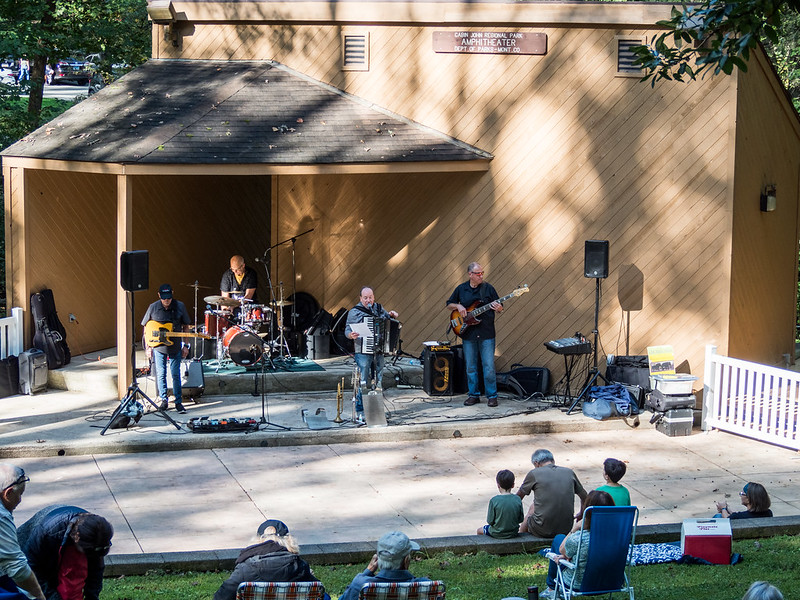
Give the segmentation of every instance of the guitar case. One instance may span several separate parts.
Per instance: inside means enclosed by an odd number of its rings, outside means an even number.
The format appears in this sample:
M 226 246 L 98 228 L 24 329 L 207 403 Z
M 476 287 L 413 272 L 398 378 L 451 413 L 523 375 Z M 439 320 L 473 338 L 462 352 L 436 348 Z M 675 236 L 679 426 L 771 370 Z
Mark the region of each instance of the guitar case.
M 33 346 L 44 352 L 46 356 L 48 369 L 56 369 L 69 364 L 71 357 L 70 351 L 66 341 L 66 331 L 57 314 L 53 293 L 49 288 L 31 295 L 30 301 L 35 330 L 33 341 Z
M 17 356 L 13 355 L 0 360 L 0 398 L 19 394 L 19 364 Z

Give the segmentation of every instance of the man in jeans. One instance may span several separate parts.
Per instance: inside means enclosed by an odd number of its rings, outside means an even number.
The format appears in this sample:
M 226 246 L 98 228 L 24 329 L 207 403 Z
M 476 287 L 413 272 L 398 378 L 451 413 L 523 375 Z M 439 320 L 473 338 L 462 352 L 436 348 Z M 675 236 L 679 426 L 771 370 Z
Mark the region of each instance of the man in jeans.
M 478 262 L 469 263 L 467 271 L 469 279 L 455 288 L 447 302 L 447 310 L 456 311 L 464 318 L 469 310 L 488 304 L 493 309 L 482 314 L 478 323 L 467 325 L 461 334 L 466 365 L 468 385 L 468 397 L 464 403 L 465 407 L 479 403 L 480 397 L 478 370 L 478 358 L 480 358 L 483 370 L 484 383 L 488 407 L 498 406 L 496 376 L 494 363 L 495 343 L 495 313 L 502 313 L 503 305 L 497 302 L 499 297 L 494 287 L 483 280 L 485 270 Z
M 380 319 L 396 318 L 400 315 L 395 311 L 388 311 L 376 302 L 373 290 L 365 286 L 360 291 L 359 302 L 349 311 L 346 322 L 345 335 L 354 341 L 354 357 L 360 373 L 360 385 L 356 395 L 356 411 L 360 419 L 363 413 L 362 388 L 369 386 L 372 381 L 377 390 L 382 391 L 382 375 L 384 367 L 384 357 L 381 349 L 377 349 L 369 354 L 364 345 L 364 341 L 358 333 L 354 331 L 352 326 L 363 321 L 369 317 Z
M 152 357 L 155 368 L 156 384 L 161 410 L 167 410 L 168 406 L 167 383 L 167 371 L 168 365 L 171 375 L 175 410 L 183 415 L 186 411 L 182 403 L 181 376 L 180 372 L 181 358 L 188 356 L 188 345 L 182 343 L 182 338 L 167 339 L 172 343 L 159 345 L 153 348 L 146 344 L 146 351 L 148 358 Z M 164 284 L 159 289 L 158 295 L 159 300 L 149 306 L 141 322 L 144 327 L 151 320 L 164 324 L 171 323 L 173 332 L 179 332 L 186 331 L 190 323 L 190 318 L 183 302 L 173 299 L 173 290 L 171 284 Z

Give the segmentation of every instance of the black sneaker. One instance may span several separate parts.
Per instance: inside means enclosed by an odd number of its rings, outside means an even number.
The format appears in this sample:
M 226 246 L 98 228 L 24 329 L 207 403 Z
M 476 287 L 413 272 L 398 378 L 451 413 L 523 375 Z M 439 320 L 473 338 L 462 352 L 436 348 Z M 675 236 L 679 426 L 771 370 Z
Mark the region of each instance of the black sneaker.
M 162 399 L 159 406 L 159 410 L 164 411 L 166 411 L 168 408 L 168 400 L 166 399 Z
M 476 397 L 469 396 L 464 402 L 464 406 L 470 406 L 480 403 L 480 398 Z
M 487 406 L 490 407 L 497 407 L 498 405 L 498 399 L 495 397 L 487 399 Z
M 181 402 L 175 402 L 175 410 L 180 414 L 186 414 L 187 411 Z

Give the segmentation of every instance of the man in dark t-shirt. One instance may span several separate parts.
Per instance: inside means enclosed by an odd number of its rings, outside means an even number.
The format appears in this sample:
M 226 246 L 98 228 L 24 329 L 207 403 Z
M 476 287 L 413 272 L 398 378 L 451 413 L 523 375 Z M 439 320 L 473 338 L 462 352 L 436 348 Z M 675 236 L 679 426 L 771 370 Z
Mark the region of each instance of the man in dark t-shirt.
M 230 260 L 230 268 L 226 270 L 222 277 L 220 287 L 222 296 L 226 297 L 243 298 L 250 300 L 254 303 L 257 303 L 256 291 L 257 285 L 257 275 L 255 270 L 246 266 L 244 258 L 238 255 L 234 255 Z
M 480 396 L 478 373 L 478 360 L 479 356 L 483 369 L 484 383 L 488 406 L 497 407 L 497 388 L 494 362 L 495 344 L 495 313 L 502 313 L 503 305 L 497 302 L 499 297 L 494 287 L 483 280 L 484 270 L 480 263 L 474 262 L 468 266 L 468 280 L 456 287 L 447 302 L 448 311 L 457 311 L 463 319 L 476 301 L 480 307 L 489 303 L 492 309 L 481 314 L 479 323 L 462 328 L 462 340 L 467 372 L 468 388 L 468 396 L 463 405 L 470 406 L 478 403 Z
M 182 338 L 172 338 L 166 337 L 167 341 L 171 343 L 151 347 L 145 343 L 147 357 L 152 359 L 155 366 L 156 384 L 161 410 L 167 410 L 168 404 L 166 370 L 169 362 L 174 398 L 174 404 L 176 411 L 182 414 L 186 412 L 182 403 L 182 394 L 180 368 L 182 358 L 188 357 L 188 344 L 182 343 Z M 143 327 L 151 320 L 163 324 L 171 323 L 173 332 L 187 331 L 191 320 L 183 302 L 173 299 L 173 291 L 170 284 L 164 284 L 158 289 L 159 300 L 149 306 L 141 322 Z

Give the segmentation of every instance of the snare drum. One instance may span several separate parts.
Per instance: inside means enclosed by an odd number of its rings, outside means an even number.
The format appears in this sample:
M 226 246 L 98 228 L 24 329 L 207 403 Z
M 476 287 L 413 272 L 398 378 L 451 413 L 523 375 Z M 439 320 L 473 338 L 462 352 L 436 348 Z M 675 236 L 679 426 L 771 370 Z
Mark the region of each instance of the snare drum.
M 219 337 L 223 332 L 231 327 L 231 323 L 228 318 L 229 314 L 221 311 L 210 310 L 205 312 L 205 333 L 212 337 Z
M 251 325 L 256 324 L 260 325 L 268 319 L 270 310 L 267 306 L 258 304 L 253 304 L 251 305 L 247 305 L 243 308 L 242 313 L 243 316 L 242 321 Z
M 223 348 L 228 354 L 231 360 L 236 364 L 242 366 L 247 366 L 255 364 L 261 359 L 264 351 L 263 342 L 259 336 L 252 332 L 240 326 L 236 325 L 227 329 L 223 336 L 222 340 Z

